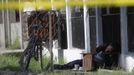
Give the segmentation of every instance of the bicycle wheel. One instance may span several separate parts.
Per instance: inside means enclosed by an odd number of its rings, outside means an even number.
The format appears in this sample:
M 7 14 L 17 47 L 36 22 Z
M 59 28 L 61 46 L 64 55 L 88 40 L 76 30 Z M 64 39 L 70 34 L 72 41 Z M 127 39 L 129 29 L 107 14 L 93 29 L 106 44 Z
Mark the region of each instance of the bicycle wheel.
M 20 60 L 20 67 L 21 71 L 27 71 L 28 67 L 30 62 L 31 56 L 28 49 L 26 49 L 23 53 Z
M 38 53 L 40 65 L 42 70 L 48 70 L 50 61 L 50 53 L 48 49 L 44 46 L 42 45 L 38 45 Z
M 42 50 L 42 46 L 40 44 L 39 49 L 40 62 L 41 69 L 43 70 L 43 63 Z

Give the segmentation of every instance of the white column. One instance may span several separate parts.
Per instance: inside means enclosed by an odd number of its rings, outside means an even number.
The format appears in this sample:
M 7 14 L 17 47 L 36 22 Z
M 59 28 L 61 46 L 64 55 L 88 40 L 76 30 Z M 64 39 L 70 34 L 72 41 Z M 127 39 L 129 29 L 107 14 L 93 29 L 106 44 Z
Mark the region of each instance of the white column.
M 54 6 L 54 0 L 51 0 L 51 4 L 52 10 L 56 10 L 56 8 Z
M 10 23 L 10 19 L 9 15 L 10 17 L 9 12 L 10 14 L 9 9 L 6 9 L 6 20 L 7 24 L 6 22 L 7 27 L 7 31 L 6 29 L 7 35 L 7 41 L 6 41 L 8 45 L 8 47 L 11 42 L 11 32 L 10 28 L 11 28 Z M 8 0 L 6 0 L 6 3 L 8 3 Z
M 128 70 L 129 67 L 126 65 L 130 65 L 127 63 L 130 61 L 126 60 L 126 56 L 128 52 L 128 38 L 127 31 L 128 33 L 127 28 L 127 8 L 125 7 L 121 7 L 120 10 L 120 21 L 121 25 L 120 23 L 121 27 L 120 25 L 121 29 L 120 28 L 121 32 L 121 51 L 120 62 L 119 62 L 121 67 L 127 70 Z
M 2 9 L 2 24 L 3 22 L 2 27 L 2 32 L 3 32 L 1 36 L 2 48 L 5 48 L 5 43 L 6 45 L 5 40 L 5 20 L 4 22 L 5 18 L 5 15 L 4 17 L 5 13 L 4 9 Z M 2 0 L 2 4 L 3 2 L 3 0 Z
M 103 44 L 103 38 L 102 27 L 102 23 L 101 10 L 101 9 L 97 7 L 95 8 L 96 12 L 95 10 L 96 14 L 96 43 L 97 47 L 102 44 Z
M 71 9 L 69 5 L 68 6 L 68 1 L 70 0 L 66 0 L 66 22 L 67 26 L 66 24 L 67 28 L 67 41 L 68 49 L 72 48 L 72 31 L 71 18 Z
M 91 50 L 90 43 L 90 31 L 89 20 L 89 16 L 88 9 L 85 3 L 86 1 L 87 0 L 83 0 L 84 4 L 84 8 L 83 6 L 84 12 L 84 29 L 85 43 L 85 49 L 87 52 L 91 52 L 91 51 L 90 48 Z
M 121 7 L 120 12 L 121 12 L 120 15 L 121 29 L 121 49 L 123 54 L 127 53 L 128 51 L 128 41 L 127 28 L 127 8 L 125 7 Z
M 20 41 L 21 49 L 25 48 L 23 46 L 23 40 L 22 36 L 23 38 L 22 34 L 23 36 L 22 29 L 22 13 L 21 9 L 19 9 L 19 13 L 20 17 L 19 16 L 20 20 L 20 26 L 21 24 L 20 28 L 21 26 L 20 30 L 21 28 L 20 32 L 21 30 Z M 19 4 L 21 1 L 19 0 Z

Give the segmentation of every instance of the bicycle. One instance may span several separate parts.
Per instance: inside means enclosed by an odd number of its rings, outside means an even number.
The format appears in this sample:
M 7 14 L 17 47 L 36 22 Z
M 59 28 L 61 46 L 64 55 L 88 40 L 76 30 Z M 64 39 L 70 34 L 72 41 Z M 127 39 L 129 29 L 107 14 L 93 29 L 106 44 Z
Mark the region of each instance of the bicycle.
M 49 29 L 48 21 L 44 24 L 46 25 L 42 24 L 45 22 L 43 20 L 44 16 L 48 19 L 48 15 L 51 13 L 47 12 L 48 13 L 44 12 L 46 13 L 42 13 L 40 14 L 45 14 L 47 15 L 41 16 L 38 12 L 35 16 L 35 20 L 32 20 L 35 22 L 31 23 L 30 24 L 29 29 L 31 30 L 30 35 L 29 33 L 30 38 L 29 42 L 27 46 L 27 47 L 22 54 L 19 62 L 21 70 L 22 71 L 27 71 L 27 69 L 28 69 L 31 58 L 32 58 L 33 56 L 36 61 L 38 61 L 40 57 L 41 66 L 41 69 L 43 69 L 43 63 L 42 56 L 43 44 L 42 44 L 44 40 L 48 45 L 49 37 L 48 39 L 49 34 L 45 34 L 45 35 L 44 37 L 44 33 L 48 33 Z M 58 19 L 54 22 L 54 20 L 51 20 L 55 23 L 53 25 L 52 23 L 53 30 L 52 28 L 53 34 L 52 32 L 53 37 L 52 40 L 56 39 L 57 37 L 55 36 L 59 33 L 57 31 L 57 33 L 55 32 L 57 27 L 57 24 L 61 24 L 59 25 L 63 24 L 61 22 L 60 23 L 61 19 L 59 16 L 55 16 L 57 17 L 54 17 L 54 19 Z M 54 13 L 52 14 L 56 14 L 57 11 L 51 11 L 49 11 Z M 49 63 L 46 67 L 48 68 L 49 64 L 50 65 Z
M 42 44 L 42 40 L 40 36 L 38 35 L 40 34 L 43 27 L 40 26 L 42 25 L 34 25 L 32 26 L 35 31 L 31 36 L 27 47 L 22 54 L 20 61 L 21 71 L 26 71 L 28 68 L 30 61 L 30 60 L 33 56 L 37 62 L 39 59 L 38 55 L 39 57 L 40 55 L 41 68 L 43 68 L 42 65 L 43 67 L 42 58 L 42 49 L 43 51 Z

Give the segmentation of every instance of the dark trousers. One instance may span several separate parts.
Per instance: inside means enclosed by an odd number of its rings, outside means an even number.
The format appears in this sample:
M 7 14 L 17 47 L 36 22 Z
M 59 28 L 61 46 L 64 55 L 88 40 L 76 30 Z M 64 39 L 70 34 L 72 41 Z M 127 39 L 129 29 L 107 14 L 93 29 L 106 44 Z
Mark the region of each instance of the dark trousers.
M 79 65 L 79 67 L 82 67 L 82 59 L 78 60 L 75 60 L 70 62 L 66 64 L 61 65 L 57 64 L 54 64 L 54 69 L 62 70 L 73 69 L 75 65 Z

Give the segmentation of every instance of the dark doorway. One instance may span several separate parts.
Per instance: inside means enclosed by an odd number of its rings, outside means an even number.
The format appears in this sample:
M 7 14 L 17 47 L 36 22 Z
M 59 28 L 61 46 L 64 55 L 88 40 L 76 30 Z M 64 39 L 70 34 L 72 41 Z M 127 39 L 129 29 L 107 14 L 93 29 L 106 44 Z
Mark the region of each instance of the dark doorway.
M 133 35 L 134 31 L 134 20 L 133 22 L 134 18 L 134 7 L 127 7 L 127 15 L 128 21 L 127 19 L 128 25 L 127 29 L 128 27 L 128 49 L 130 52 L 134 52 L 134 33 Z
M 103 42 L 106 43 L 112 42 L 116 42 L 120 44 L 120 15 L 118 14 L 114 14 L 116 15 L 108 15 L 102 16 L 102 24 L 103 28 L 102 26 L 103 30 Z

